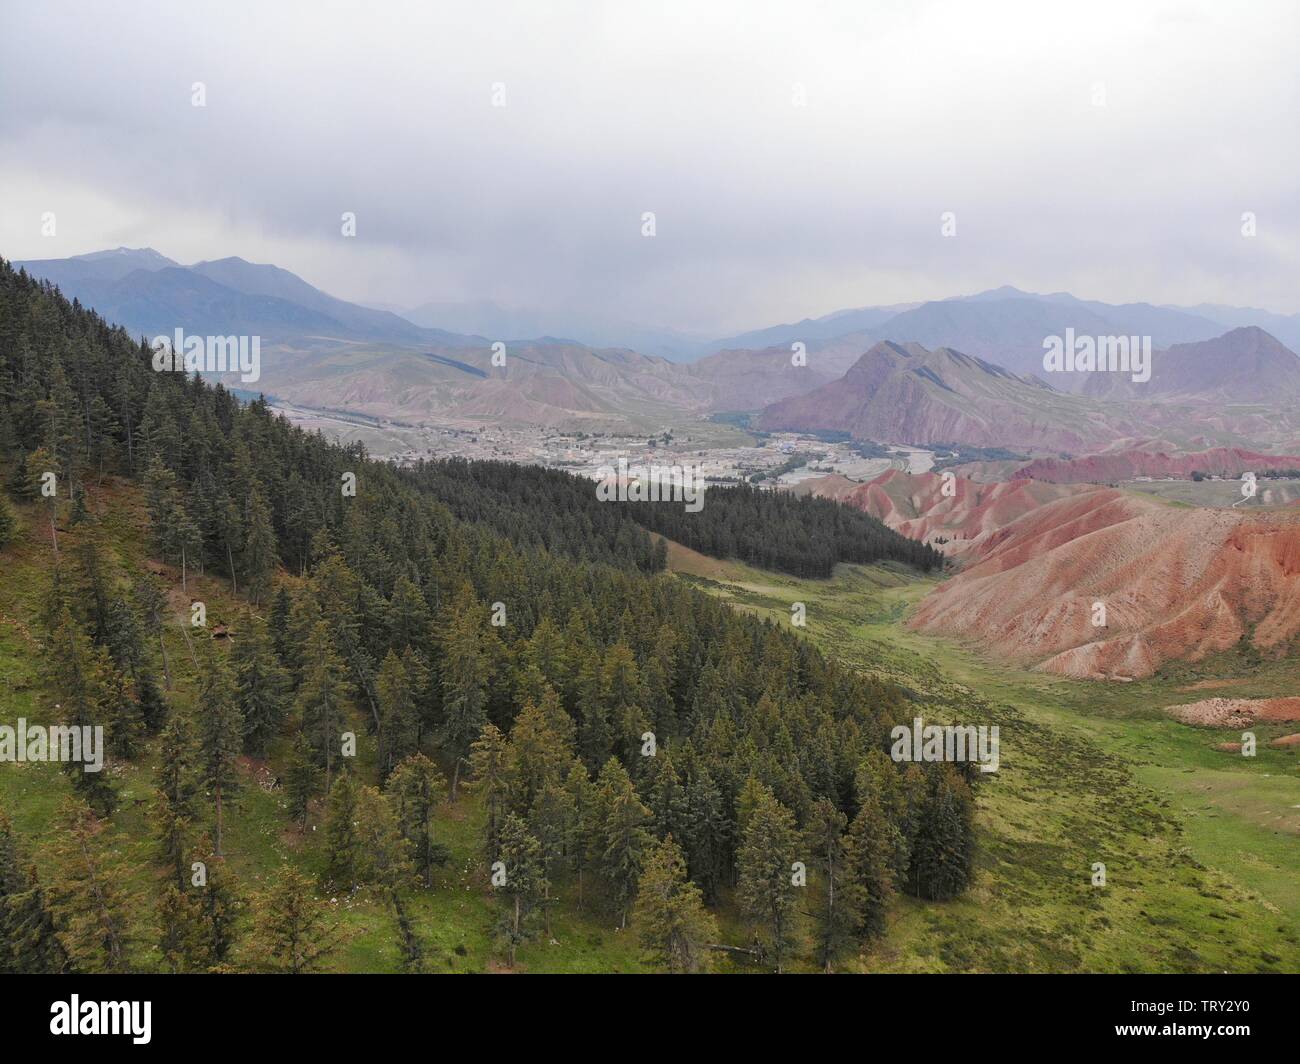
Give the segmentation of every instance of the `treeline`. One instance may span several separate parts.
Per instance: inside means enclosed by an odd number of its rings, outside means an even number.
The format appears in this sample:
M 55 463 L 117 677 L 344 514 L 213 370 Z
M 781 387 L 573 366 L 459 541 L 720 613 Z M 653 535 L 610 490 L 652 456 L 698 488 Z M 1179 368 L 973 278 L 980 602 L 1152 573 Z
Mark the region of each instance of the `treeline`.
M 712 557 L 733 559 L 802 577 L 827 578 L 837 562 L 868 564 L 885 560 L 898 561 L 926 571 L 942 567 L 943 556 L 930 546 L 904 536 L 861 511 L 829 499 L 796 496 L 784 491 L 767 491 L 745 485 L 709 488 L 704 497 L 704 505 L 696 512 L 687 512 L 683 505 L 665 502 L 628 502 L 618 504 L 645 527 Z
M 543 490 L 548 478 L 515 467 L 438 464 L 403 472 L 293 427 L 258 401 L 242 406 L 222 387 L 152 370 L 146 346 L 0 262 L 0 452 L 14 493 L 38 509 L 49 538 L 51 576 L 38 621 L 49 687 L 67 722 L 104 725 L 112 760 L 155 765 L 147 815 L 156 867 L 149 898 L 130 897 L 106 827 L 121 801 L 114 773 L 67 768 L 73 790 L 48 838 L 48 877 L 37 876 L 24 840 L 0 819 L 0 967 L 24 971 L 318 969 L 343 938 L 315 891 L 366 890 L 391 909 L 405 968 L 418 971 L 427 963 L 409 900 L 436 886 L 443 848 L 432 813 L 447 788 L 454 802 L 467 775 L 486 820 L 480 873 L 500 901 L 502 944 L 511 957 L 559 899 L 631 921 L 651 958 L 672 971 L 706 967 L 717 939 L 709 907 L 731 896 L 752 929 L 752 957 L 781 969 L 797 947 L 796 928 L 809 912 L 822 966 L 880 934 L 895 889 L 937 899 L 959 894 L 972 874 L 971 781 L 949 765 L 898 766 L 886 756 L 888 729 L 912 714 L 897 687 L 841 669 L 788 630 L 738 613 L 659 574 L 622 522 L 590 516 L 590 544 L 548 542 L 543 526 L 560 520 L 572 497 Z M 271 755 L 286 824 L 321 840 L 324 870 L 316 884 L 288 865 L 251 899 L 223 854 L 231 814 L 250 782 L 240 759 Z M 230 582 L 247 600 L 227 640 L 191 637 L 156 574 L 130 566 L 108 530 L 142 520 L 152 553 L 174 568 L 176 582 L 201 569 Z M 146 513 L 98 512 L 106 496 L 92 488 L 115 475 L 137 481 Z M 348 752 L 353 731 L 373 742 L 374 763 Z M 167 653 L 171 624 L 185 637 L 185 654 Z

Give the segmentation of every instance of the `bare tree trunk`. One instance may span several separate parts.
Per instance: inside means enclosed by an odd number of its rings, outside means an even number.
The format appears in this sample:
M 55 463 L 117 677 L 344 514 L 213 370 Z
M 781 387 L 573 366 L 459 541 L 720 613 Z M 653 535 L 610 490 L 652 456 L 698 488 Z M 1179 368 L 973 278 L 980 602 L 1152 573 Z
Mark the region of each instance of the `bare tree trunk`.
M 160 626 L 159 634 L 160 646 L 164 670 L 166 690 L 170 691 L 172 688 L 172 680 L 170 672 L 169 663 L 165 644 L 165 640 Z

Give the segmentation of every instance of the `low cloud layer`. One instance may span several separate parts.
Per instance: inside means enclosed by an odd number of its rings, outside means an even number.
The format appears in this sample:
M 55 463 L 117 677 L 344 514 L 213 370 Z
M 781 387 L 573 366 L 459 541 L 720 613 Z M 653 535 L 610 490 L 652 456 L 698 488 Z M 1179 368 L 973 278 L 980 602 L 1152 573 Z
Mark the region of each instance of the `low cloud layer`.
M 1116 301 L 1219 302 L 1300 311 L 1299 73 L 1292 54 L 1300 19 L 1293 3 L 1044 3 L 320 4 L 21 4 L 5 0 L 0 50 L 0 254 L 12 258 L 60 257 L 117 245 L 151 246 L 183 262 L 234 255 L 276 263 L 345 298 L 403 304 L 487 298 L 509 306 L 599 311 L 647 323 L 714 335 L 853 306 L 946 296 L 1004 284 Z M 356 212 L 357 237 L 340 235 L 342 212 Z M 41 236 L 41 215 L 55 212 L 58 235 Z M 940 235 L 943 212 L 955 214 L 956 236 Z M 192 83 L 204 84 L 207 106 L 192 107 Z M 641 235 L 645 211 L 655 212 L 656 236 Z M 1244 213 L 1254 213 L 1257 236 L 1242 236 Z

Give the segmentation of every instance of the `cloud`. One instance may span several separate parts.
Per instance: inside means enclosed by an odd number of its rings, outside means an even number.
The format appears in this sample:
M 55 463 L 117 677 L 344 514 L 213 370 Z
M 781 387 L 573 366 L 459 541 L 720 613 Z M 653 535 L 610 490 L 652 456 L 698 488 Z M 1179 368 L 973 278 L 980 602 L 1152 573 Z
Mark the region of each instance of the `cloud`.
M 345 298 L 401 303 L 486 298 L 508 305 L 587 309 L 689 330 L 721 332 L 858 305 L 943 296 L 1004 283 L 1119 301 L 1241 302 L 1295 312 L 1300 220 L 1294 189 L 1299 74 L 1289 53 L 1300 19 L 1292 4 L 1128 3 L 1046 4 L 681 3 L 356 5 L 243 3 L 11 5 L 0 51 L 0 254 L 25 259 L 146 243 L 183 262 L 232 254 L 276 263 Z M 40 214 L 58 213 L 58 237 L 40 237 Z M 357 238 L 339 235 L 341 212 L 357 213 Z M 1242 212 L 1257 213 L 1259 237 L 1240 236 Z M 957 237 L 940 236 L 942 212 L 957 214 Z M 657 236 L 641 237 L 642 212 L 656 213 Z M 208 106 L 191 107 L 191 85 L 204 82 Z M 504 85 L 505 107 L 493 107 L 494 85 Z

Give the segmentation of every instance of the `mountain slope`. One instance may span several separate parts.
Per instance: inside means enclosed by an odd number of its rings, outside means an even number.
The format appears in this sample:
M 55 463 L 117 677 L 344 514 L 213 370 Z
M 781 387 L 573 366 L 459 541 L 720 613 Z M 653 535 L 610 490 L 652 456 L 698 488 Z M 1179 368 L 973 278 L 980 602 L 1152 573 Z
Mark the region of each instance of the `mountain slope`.
M 982 360 L 943 347 L 929 352 L 923 346 L 883 341 L 873 346 L 843 377 L 808 394 L 777 402 L 763 411 L 758 424 L 768 430 L 817 429 L 847 431 L 856 438 L 888 442 L 924 443 L 957 441 L 978 446 L 1000 446 L 1014 443 L 1027 448 L 1079 451 L 1111 441 L 1122 426 L 1126 433 L 1134 428 L 1090 401 L 1061 393 L 1036 378 L 1023 378 Z
M 1213 339 L 1174 345 L 1165 350 L 1153 352 L 1150 380 L 1140 383 L 1121 373 L 1094 373 L 1085 376 L 1082 391 L 1085 395 L 1130 398 L 1139 400 L 1170 397 L 1244 403 L 1264 403 L 1300 399 L 1300 358 L 1259 326 L 1239 327 Z
M 967 568 L 923 600 L 909 624 L 923 631 L 971 639 L 1004 659 L 1075 677 L 1116 678 L 1148 676 L 1168 659 L 1199 659 L 1245 640 L 1261 651 L 1283 653 L 1300 632 L 1300 512 L 1242 514 L 1234 511 L 1175 508 L 1114 490 L 1101 488 L 1064 497 L 1031 511 L 973 548 Z M 1105 627 L 1094 627 L 1094 603 L 1105 604 Z

